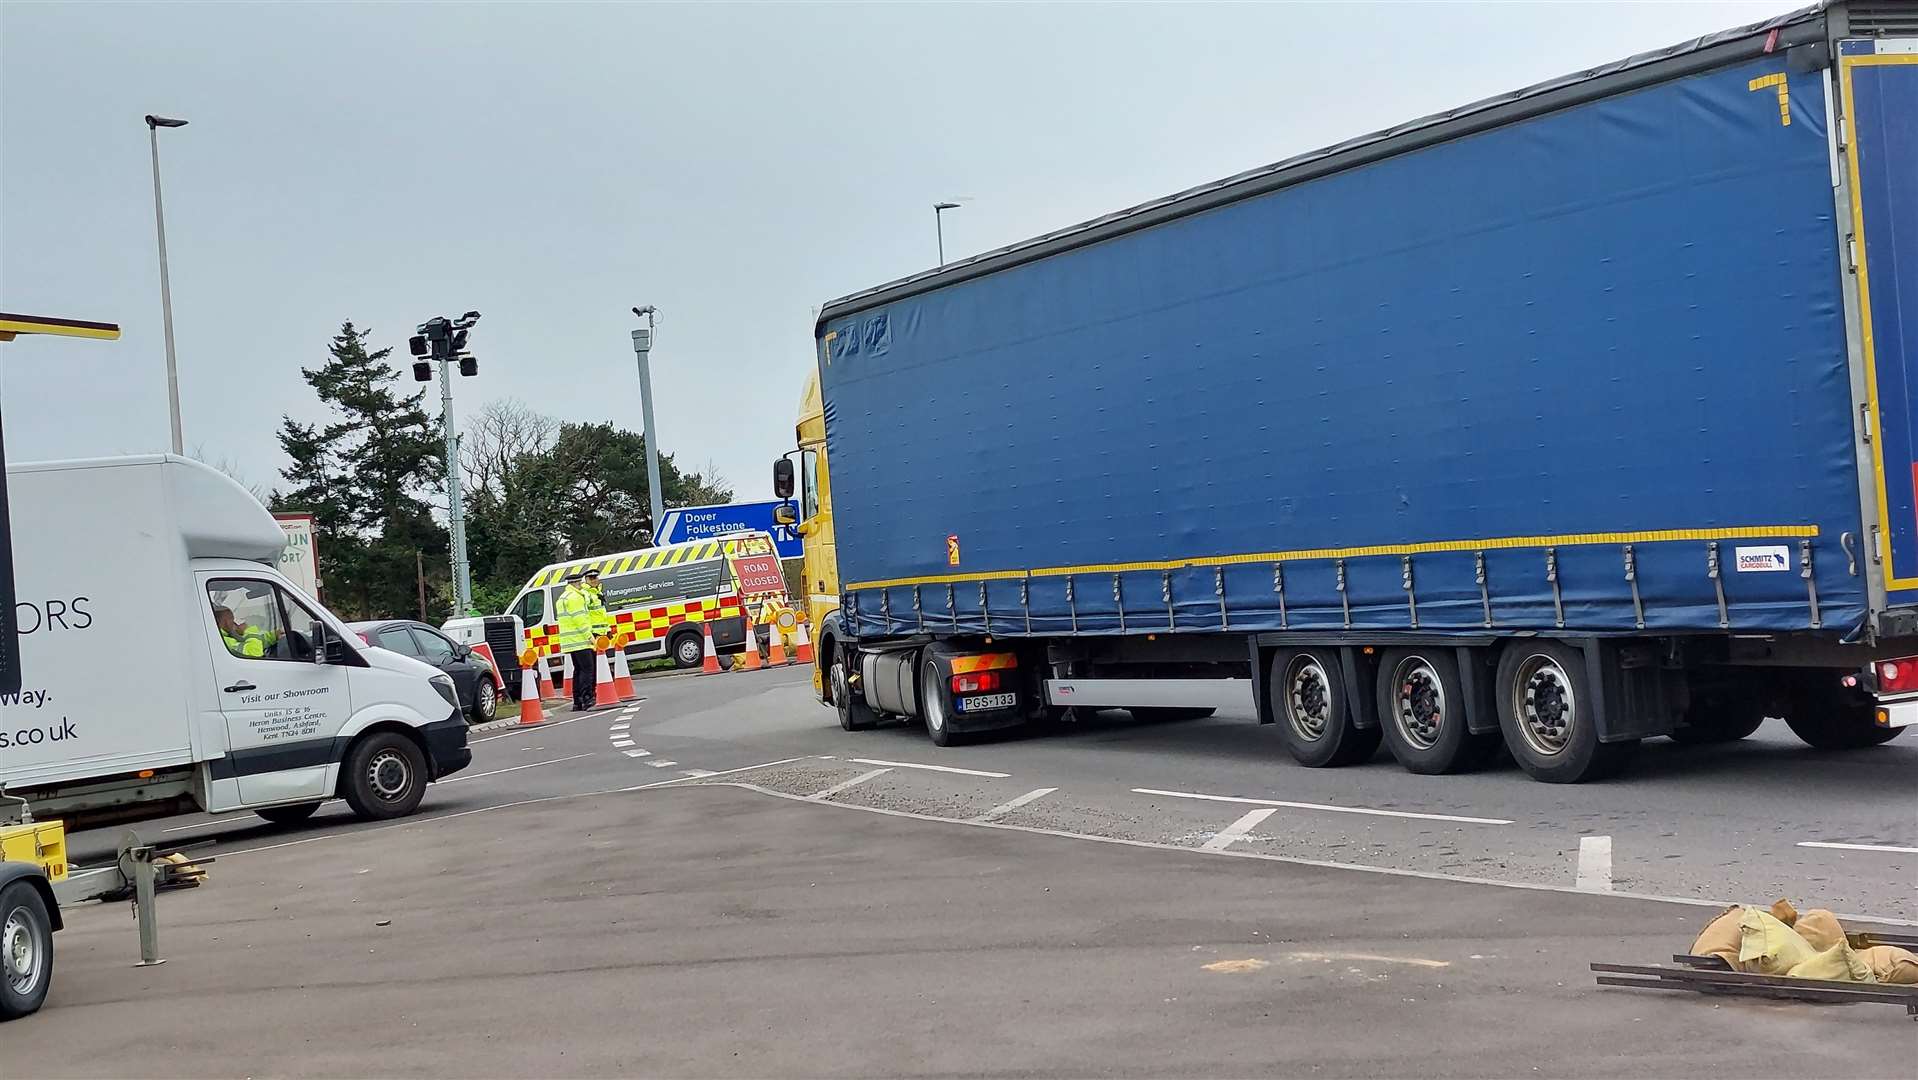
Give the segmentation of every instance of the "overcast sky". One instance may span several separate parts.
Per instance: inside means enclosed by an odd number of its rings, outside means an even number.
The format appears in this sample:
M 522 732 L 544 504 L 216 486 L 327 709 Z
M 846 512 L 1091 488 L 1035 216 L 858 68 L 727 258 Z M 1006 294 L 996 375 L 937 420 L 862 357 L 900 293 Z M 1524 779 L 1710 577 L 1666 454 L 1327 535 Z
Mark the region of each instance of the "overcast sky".
M 119 343 L 24 338 L 0 348 L 8 452 L 15 460 L 159 451 L 169 437 L 145 113 L 188 117 L 191 127 L 160 133 L 186 446 L 235 463 L 254 484 L 279 484 L 278 419 L 319 413 L 298 369 L 322 362 L 326 340 L 348 318 L 403 354 L 414 325 L 435 313 L 484 312 L 473 338 L 481 375 L 456 383 L 460 414 L 509 395 L 557 418 L 641 427 L 628 308 L 652 302 L 661 310 L 655 372 L 661 445 L 689 466 L 716 465 L 743 500 L 769 497 L 769 460 L 789 447 L 818 304 L 935 263 L 933 201 L 969 197 L 945 218 L 948 257 L 975 253 L 1391 124 L 1631 54 L 1790 10 L 1794 3 L 695 5 L 638 4 L 0 4 L 0 310 L 114 321 L 125 328 Z

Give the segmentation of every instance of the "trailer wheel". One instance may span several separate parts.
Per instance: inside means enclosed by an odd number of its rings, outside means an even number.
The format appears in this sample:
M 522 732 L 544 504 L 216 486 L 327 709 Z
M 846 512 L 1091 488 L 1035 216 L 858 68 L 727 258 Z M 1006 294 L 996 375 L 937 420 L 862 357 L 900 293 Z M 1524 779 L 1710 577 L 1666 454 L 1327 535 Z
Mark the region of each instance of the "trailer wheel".
M 1613 775 L 1629 761 L 1639 742 L 1600 743 L 1583 652 L 1561 642 L 1539 639 L 1513 639 L 1501 656 L 1497 679 L 1497 705 L 1503 738 L 1514 759 L 1533 779 L 1550 783 L 1576 783 Z
M 1671 735 L 1673 741 L 1687 745 L 1703 745 L 1737 741 L 1755 733 L 1766 717 L 1766 696 L 1748 683 L 1724 683 L 1716 685 L 1695 686 L 1691 692 L 1690 703 Z
M 0 1020 L 13 1020 L 33 1013 L 41 1007 L 50 987 L 53 965 L 51 921 L 45 901 L 38 890 L 27 881 L 16 881 L 0 891 Z
M 424 754 L 410 738 L 392 731 L 377 732 L 359 741 L 346 756 L 341 780 L 342 794 L 357 815 L 366 820 L 384 820 L 408 815 L 416 810 L 423 797 L 427 780 L 427 768 Z
M 855 693 L 850 686 L 844 657 L 833 662 L 831 669 L 832 696 L 842 730 L 857 731 L 870 729 L 879 723 L 879 716 L 865 701 L 862 696 Z
M 949 747 L 961 740 L 951 727 L 949 711 L 946 699 L 946 679 L 940 672 L 937 660 L 929 651 L 922 659 L 919 703 L 919 711 L 930 741 L 936 746 Z
M 1379 665 L 1377 692 L 1382 739 L 1401 766 L 1416 774 L 1441 774 L 1465 771 L 1482 765 L 1498 745 L 1497 735 L 1473 735 L 1468 731 L 1467 700 L 1452 649 L 1395 649 L 1386 652 Z
M 1345 697 L 1341 667 L 1335 651 L 1318 649 L 1296 649 L 1277 651 L 1270 662 L 1268 692 L 1284 746 L 1297 762 L 1310 767 L 1335 767 L 1366 761 L 1376 752 L 1381 734 L 1379 728 L 1358 729 Z
M 258 816 L 270 823 L 281 825 L 297 824 L 312 817 L 322 804 L 318 802 L 261 808 L 254 811 Z

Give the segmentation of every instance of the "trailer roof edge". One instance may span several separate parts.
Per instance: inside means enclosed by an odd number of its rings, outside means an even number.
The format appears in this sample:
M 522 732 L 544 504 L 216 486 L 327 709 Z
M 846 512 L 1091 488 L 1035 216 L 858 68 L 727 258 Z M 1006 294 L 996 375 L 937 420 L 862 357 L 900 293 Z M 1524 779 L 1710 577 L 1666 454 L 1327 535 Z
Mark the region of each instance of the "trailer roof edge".
M 1843 0 L 1825 0 L 1767 20 L 1721 31 L 1450 109 L 1273 163 L 829 301 L 816 317 L 815 336 L 833 319 L 1248 199 L 1313 179 L 1522 120 L 1774 52 L 1827 40 L 1827 10 Z

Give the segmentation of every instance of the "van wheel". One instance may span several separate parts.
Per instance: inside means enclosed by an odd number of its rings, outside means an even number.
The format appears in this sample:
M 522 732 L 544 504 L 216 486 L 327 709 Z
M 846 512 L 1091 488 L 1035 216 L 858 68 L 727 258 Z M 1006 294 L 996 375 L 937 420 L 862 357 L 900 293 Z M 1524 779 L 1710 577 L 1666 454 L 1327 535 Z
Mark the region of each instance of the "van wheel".
M 842 730 L 857 731 L 870 729 L 879 723 L 879 716 L 864 700 L 862 696 L 855 693 L 849 685 L 844 659 L 834 662 L 831 669 L 832 696 Z
M 702 635 L 694 633 L 683 633 L 673 638 L 670 649 L 676 668 L 687 669 L 701 666 L 704 658 L 704 647 Z
M 257 809 L 254 813 L 268 822 L 279 825 L 287 825 L 296 824 L 312 817 L 322 804 L 318 802 L 312 802 L 287 806 L 270 807 Z
M 424 755 L 409 738 L 394 732 L 380 732 L 359 741 L 347 755 L 341 780 L 341 793 L 356 814 L 364 820 L 381 820 L 407 816 L 416 810 L 424 795 L 427 773 Z
M 1515 639 L 1508 644 L 1500 659 L 1496 689 L 1499 718 L 1504 741 L 1516 761 L 1533 779 L 1550 783 L 1575 783 L 1611 776 L 1623 768 L 1637 748 L 1639 742 L 1600 743 L 1583 651 L 1560 642 L 1540 639 Z
M 1387 651 L 1379 664 L 1377 693 L 1380 724 L 1384 742 L 1402 767 L 1416 774 L 1443 774 L 1465 771 L 1481 765 L 1498 746 L 1497 735 L 1473 735 L 1468 731 L 1467 700 L 1451 649 L 1396 649 Z
M 1335 767 L 1366 761 L 1376 752 L 1381 736 L 1379 728 L 1361 729 L 1356 726 L 1344 695 L 1340 663 L 1336 652 L 1324 649 L 1277 650 L 1271 662 L 1267 690 L 1285 748 L 1298 762 L 1309 767 Z
M 15 882 L 0 890 L 0 1020 L 16 1019 L 33 1013 L 41 1007 L 50 987 L 53 965 L 51 920 L 43 897 L 33 885 L 24 880 Z

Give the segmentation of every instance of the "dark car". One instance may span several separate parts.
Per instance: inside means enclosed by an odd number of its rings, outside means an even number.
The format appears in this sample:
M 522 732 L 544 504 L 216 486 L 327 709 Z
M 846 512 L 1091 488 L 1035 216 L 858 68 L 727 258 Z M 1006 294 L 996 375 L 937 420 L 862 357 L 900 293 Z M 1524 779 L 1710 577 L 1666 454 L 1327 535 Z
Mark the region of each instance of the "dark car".
M 383 620 L 347 624 L 366 643 L 423 661 L 450 676 L 456 688 L 459 705 L 475 724 L 492 720 L 499 692 L 495 673 L 486 659 L 464 645 L 454 642 L 429 624 L 412 620 Z

